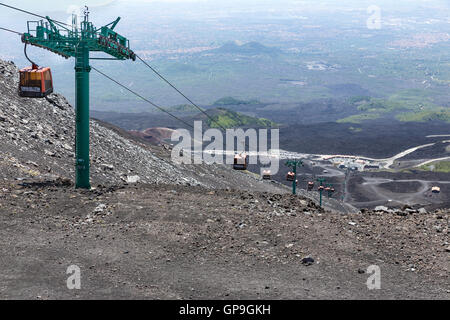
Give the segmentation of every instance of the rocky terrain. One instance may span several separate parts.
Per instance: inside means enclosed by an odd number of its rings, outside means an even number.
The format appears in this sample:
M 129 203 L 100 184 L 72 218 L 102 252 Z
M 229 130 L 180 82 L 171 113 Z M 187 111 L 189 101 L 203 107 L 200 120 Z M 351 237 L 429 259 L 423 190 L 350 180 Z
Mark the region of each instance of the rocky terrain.
M 132 130 L 128 132 L 132 135 L 143 139 L 152 145 L 159 145 L 170 144 L 171 142 L 171 137 L 175 130 L 166 128 L 147 128 L 146 130 L 140 131 Z
M 450 299 L 449 258 L 449 211 L 424 212 L 407 209 L 395 211 L 380 207 L 374 212 L 362 212 L 345 215 L 324 211 L 311 202 L 294 196 L 268 193 L 219 190 L 171 185 L 145 185 L 102 187 L 90 191 L 76 190 L 62 182 L 24 184 L 0 183 L 0 236 L 2 243 L 0 250 L 0 298 L 51 299 L 74 298 L 131 299 L 135 298 L 164 299 L 444 299 Z M 66 270 L 72 264 L 81 268 L 81 290 L 68 290 Z M 366 281 L 370 275 L 366 273 L 369 265 L 378 265 L 381 271 L 381 290 L 367 290 Z
M 73 186 L 73 168 L 74 110 L 63 97 L 55 94 L 45 99 L 22 99 L 17 96 L 17 70 L 13 63 L 0 61 L 0 137 L 1 141 L 0 168 L 0 299 L 139 299 L 353 299 L 450 299 L 450 270 L 449 209 L 428 210 L 408 207 L 398 208 L 378 207 L 373 211 L 347 209 L 345 214 L 336 210 L 336 201 L 329 199 L 325 209 L 318 208 L 316 197 L 299 190 L 300 196 L 291 196 L 287 187 L 264 181 L 250 173 L 236 172 L 225 166 L 179 166 L 170 162 L 170 151 L 163 147 L 151 146 L 139 138 L 101 121 L 91 121 L 93 190 L 75 190 Z M 381 272 L 381 290 L 368 290 L 366 283 L 368 277 L 367 270 L 370 265 L 379 265 Z M 81 290 L 67 289 L 67 267 L 77 265 L 81 270 Z

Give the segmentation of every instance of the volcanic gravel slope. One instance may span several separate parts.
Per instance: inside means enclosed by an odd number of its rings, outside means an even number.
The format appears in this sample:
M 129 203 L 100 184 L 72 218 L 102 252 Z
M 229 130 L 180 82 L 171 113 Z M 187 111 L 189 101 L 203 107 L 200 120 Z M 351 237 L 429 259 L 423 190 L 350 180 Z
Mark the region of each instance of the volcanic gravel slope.
M 314 298 L 375 299 L 450 299 L 449 258 L 449 213 L 442 211 L 431 213 L 405 212 L 369 212 L 345 215 L 321 210 L 314 203 L 290 195 L 210 189 L 157 184 L 101 188 L 89 191 L 77 191 L 61 182 L 22 185 L 0 184 L 0 236 L 2 243 L 0 250 L 0 299 L 116 298 L 121 299 L 149 298 L 154 299 L 310 299 Z M 71 264 L 81 267 L 81 290 L 68 290 L 66 270 Z M 381 267 L 381 290 L 367 290 L 366 281 L 370 275 L 365 272 L 371 264 Z

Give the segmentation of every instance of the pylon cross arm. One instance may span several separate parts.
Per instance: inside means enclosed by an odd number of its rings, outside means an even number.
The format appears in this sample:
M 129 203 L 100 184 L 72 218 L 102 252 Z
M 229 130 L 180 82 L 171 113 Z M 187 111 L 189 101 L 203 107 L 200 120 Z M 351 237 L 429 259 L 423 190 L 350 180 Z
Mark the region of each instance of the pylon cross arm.
M 120 60 L 125 60 L 127 59 L 136 60 L 136 56 L 129 46 L 129 40 L 115 32 L 108 25 L 96 30 L 91 22 L 87 22 L 83 25 L 81 31 L 76 28 L 72 30 L 65 28 L 60 28 L 51 19 L 47 17 L 47 21 L 32 21 L 28 22 L 28 32 L 24 33 L 22 37 L 22 42 L 45 49 L 67 58 L 76 56 L 76 48 L 80 41 L 84 41 L 87 45 L 89 51 L 99 52 L 103 52 Z M 118 18 L 112 25 L 114 28 L 118 21 Z

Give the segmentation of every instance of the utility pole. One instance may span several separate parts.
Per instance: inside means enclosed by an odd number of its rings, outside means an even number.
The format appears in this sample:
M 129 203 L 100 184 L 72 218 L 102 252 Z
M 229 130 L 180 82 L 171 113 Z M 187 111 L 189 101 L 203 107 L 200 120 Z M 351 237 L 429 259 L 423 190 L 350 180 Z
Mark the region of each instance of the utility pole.
M 89 153 L 90 149 L 89 132 L 89 115 L 90 111 L 89 100 L 90 95 L 89 88 L 90 60 L 136 60 L 136 56 L 129 46 L 129 40 L 113 31 L 121 17 L 97 30 L 89 20 L 89 12 L 86 6 L 80 31 L 74 17 L 72 28 L 68 28 L 62 24 L 53 20 L 47 16 L 46 21 L 28 21 L 28 32 L 23 34 L 22 42 L 45 49 L 67 58 L 75 57 L 75 92 L 76 132 L 75 143 L 76 155 L 75 172 L 76 188 L 90 189 L 90 162 Z M 90 52 L 104 52 L 113 58 L 90 58 Z
M 295 195 L 296 193 L 297 175 L 297 167 L 303 166 L 303 161 L 301 160 L 289 160 L 286 162 L 286 166 L 293 168 L 294 178 L 292 186 L 292 194 Z

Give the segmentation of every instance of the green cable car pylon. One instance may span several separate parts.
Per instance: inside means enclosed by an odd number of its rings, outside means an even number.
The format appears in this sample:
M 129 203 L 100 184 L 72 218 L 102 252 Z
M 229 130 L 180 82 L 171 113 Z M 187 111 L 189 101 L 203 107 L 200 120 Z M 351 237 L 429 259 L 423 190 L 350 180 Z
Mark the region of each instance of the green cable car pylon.
M 54 20 L 47 16 L 45 20 L 27 22 L 28 32 L 22 35 L 22 41 L 27 44 L 46 49 L 67 59 L 71 57 L 75 57 L 76 124 L 76 139 L 75 143 L 76 155 L 76 188 L 90 189 L 89 131 L 89 87 L 90 59 L 126 60 L 127 59 L 136 60 L 136 56 L 130 48 L 128 39 L 113 31 L 121 17 L 97 30 L 89 20 L 89 14 L 87 6 L 79 29 L 76 16 L 73 17 L 72 29 Z M 90 52 L 104 52 L 113 58 L 90 58 Z
M 319 187 L 320 203 L 320 207 L 322 207 L 322 194 L 324 190 L 324 184 L 326 180 L 325 178 L 319 178 L 316 180 L 320 183 Z
M 297 176 L 297 167 L 299 167 L 303 166 L 303 161 L 301 160 L 289 160 L 286 162 L 286 166 L 293 168 L 294 178 L 293 177 L 292 190 L 292 194 L 294 195 L 296 194 Z

